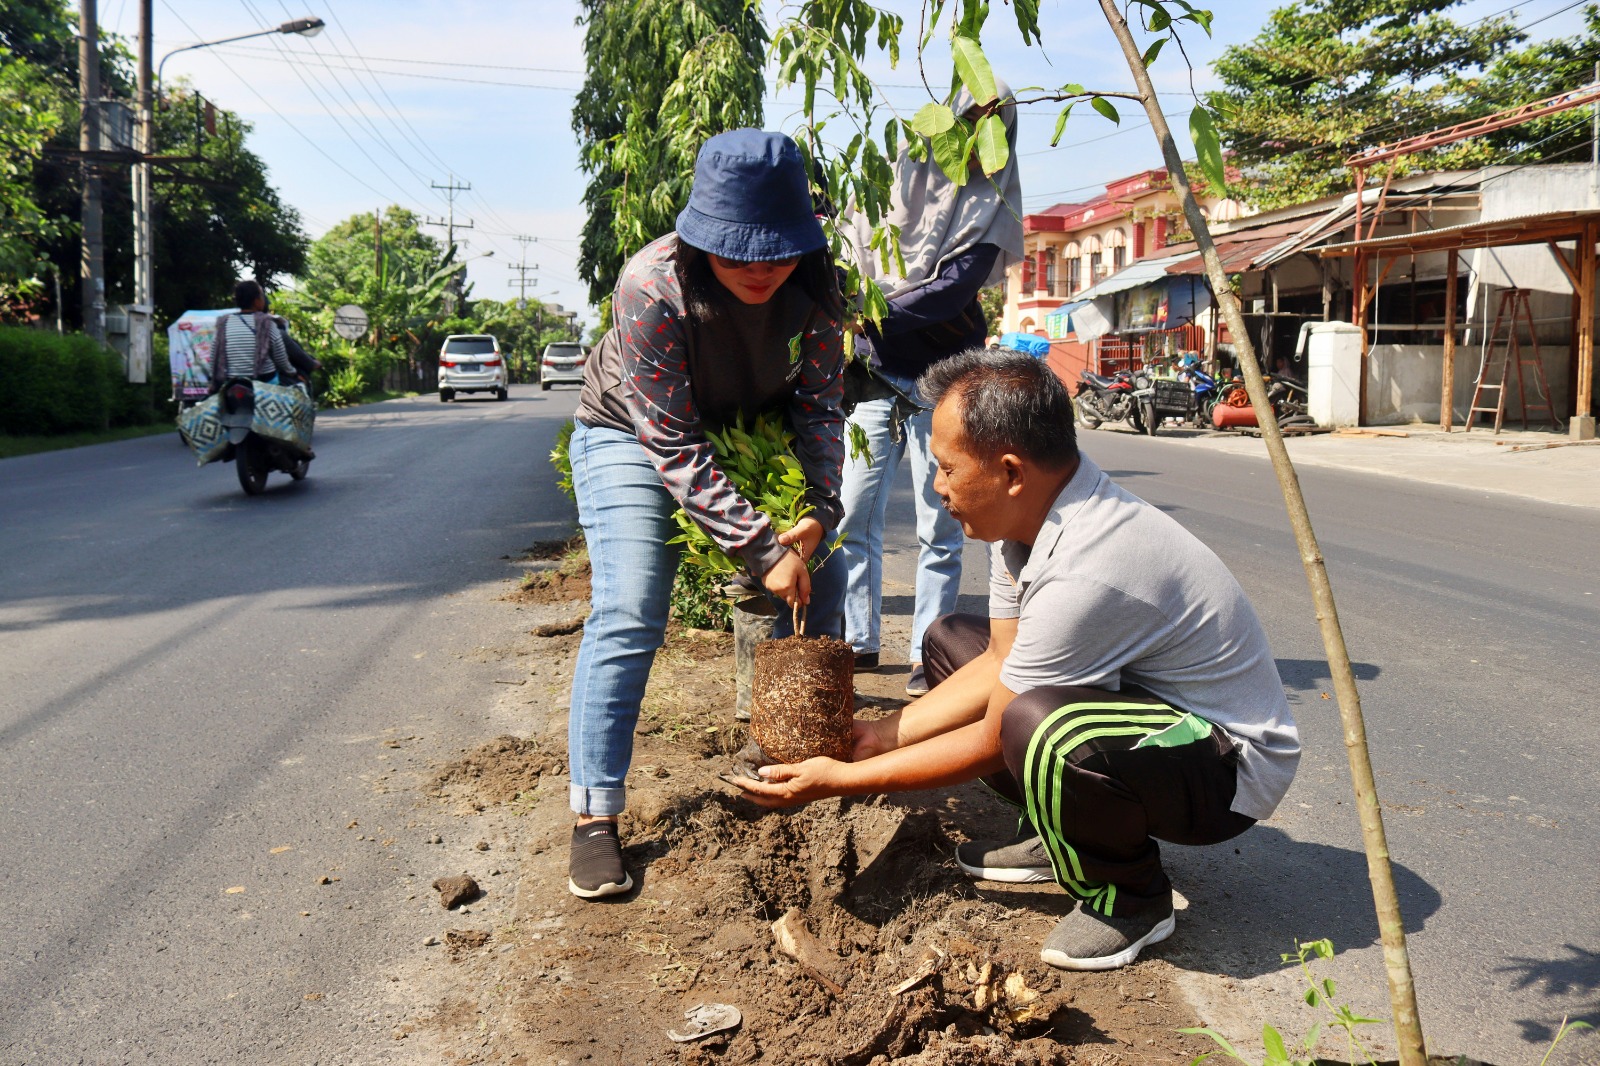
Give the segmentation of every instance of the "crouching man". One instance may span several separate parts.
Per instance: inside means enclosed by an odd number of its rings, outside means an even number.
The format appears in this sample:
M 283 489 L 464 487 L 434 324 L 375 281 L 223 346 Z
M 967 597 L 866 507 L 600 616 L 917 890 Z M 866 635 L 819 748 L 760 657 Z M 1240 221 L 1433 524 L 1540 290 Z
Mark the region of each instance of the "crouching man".
M 993 543 L 988 619 L 958 614 L 943 617 L 928 630 L 924 660 L 932 692 L 884 720 L 856 723 L 854 762 L 817 759 L 766 768 L 743 788 L 760 804 L 777 808 L 823 798 L 949 786 L 978 777 L 1022 808 L 1021 832 L 1014 841 L 972 842 L 957 849 L 960 865 L 975 878 L 1012 882 L 1055 881 L 1079 902 L 1043 942 L 1042 960 L 1069 970 L 1104 970 L 1126 965 L 1174 930 L 1172 887 L 1162 866 L 1157 840 L 1199 846 L 1229 840 L 1272 813 L 1293 780 L 1299 756 L 1298 736 L 1263 629 L 1238 583 L 1217 556 L 1167 515 L 1123 490 L 1077 450 L 1069 392 L 1044 362 L 1018 353 L 976 350 L 939 363 L 919 380 L 921 395 L 934 404 L 931 450 L 939 466 L 934 489 L 969 536 Z

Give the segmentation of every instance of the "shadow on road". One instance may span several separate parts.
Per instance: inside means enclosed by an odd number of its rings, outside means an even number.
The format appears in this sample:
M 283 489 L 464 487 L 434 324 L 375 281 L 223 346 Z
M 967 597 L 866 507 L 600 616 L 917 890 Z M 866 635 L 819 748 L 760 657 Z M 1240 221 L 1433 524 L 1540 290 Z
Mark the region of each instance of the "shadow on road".
M 1283 683 L 1292 690 L 1299 691 L 1325 690 L 1331 682 L 1331 672 L 1326 661 L 1319 659 L 1292 659 L 1280 658 L 1275 661 Z M 1357 681 L 1370 681 L 1376 679 L 1383 670 L 1375 664 L 1362 662 L 1354 662 L 1350 665 Z
M 1189 899 L 1189 910 L 1181 916 L 1169 956 L 1174 964 L 1190 970 L 1239 978 L 1253 977 L 1283 969 L 1280 954 L 1295 950 L 1295 942 L 1330 938 L 1339 952 L 1362 948 L 1380 940 L 1363 851 L 1295 840 L 1273 825 L 1259 825 L 1231 841 L 1204 849 L 1163 845 L 1163 855 L 1175 887 Z M 1393 872 L 1406 930 L 1417 933 L 1441 906 L 1441 893 L 1408 867 L 1394 862 Z
M 1546 997 L 1582 995 L 1593 997 L 1581 1014 L 1573 1014 L 1570 1020 L 1583 1021 L 1592 1026 L 1600 1026 L 1600 951 L 1583 948 L 1569 942 L 1563 946 L 1566 953 L 1564 957 L 1546 959 L 1513 956 L 1495 972 L 1516 974 L 1513 986 L 1519 990 L 1537 986 Z M 1517 1019 L 1524 1041 L 1545 1044 L 1554 1039 L 1566 1012 L 1539 1019 Z M 1596 1034 L 1583 1034 L 1589 1040 L 1600 1039 Z

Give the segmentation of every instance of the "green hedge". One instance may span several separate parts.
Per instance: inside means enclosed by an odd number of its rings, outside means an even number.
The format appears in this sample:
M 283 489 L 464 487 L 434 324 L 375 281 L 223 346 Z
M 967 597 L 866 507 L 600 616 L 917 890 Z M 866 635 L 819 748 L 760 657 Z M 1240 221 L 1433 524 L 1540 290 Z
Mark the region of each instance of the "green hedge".
M 0 326 L 0 433 L 12 435 L 38 435 L 102 430 L 115 426 L 148 424 L 173 417 L 168 376 L 163 372 L 152 375 L 158 380 L 144 385 L 127 384 L 121 357 L 81 334 L 61 335 L 31 328 Z

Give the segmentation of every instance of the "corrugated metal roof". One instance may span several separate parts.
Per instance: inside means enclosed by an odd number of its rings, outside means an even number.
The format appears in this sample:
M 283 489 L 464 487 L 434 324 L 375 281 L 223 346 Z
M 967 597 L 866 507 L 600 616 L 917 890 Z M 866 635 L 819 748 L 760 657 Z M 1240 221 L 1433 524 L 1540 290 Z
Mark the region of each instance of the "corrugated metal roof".
M 1568 211 L 1536 213 L 1479 221 L 1412 233 L 1404 233 L 1326 246 L 1317 250 L 1324 256 L 1352 255 L 1357 250 L 1392 250 L 1397 249 L 1418 251 L 1538 243 L 1551 239 L 1551 230 L 1565 230 L 1569 225 L 1574 236 L 1588 223 L 1600 221 L 1600 210 Z
M 1157 281 L 1169 273 L 1168 266 L 1191 256 L 1192 251 L 1180 254 L 1139 260 L 1078 294 L 1075 299 L 1079 301 L 1089 301 Z

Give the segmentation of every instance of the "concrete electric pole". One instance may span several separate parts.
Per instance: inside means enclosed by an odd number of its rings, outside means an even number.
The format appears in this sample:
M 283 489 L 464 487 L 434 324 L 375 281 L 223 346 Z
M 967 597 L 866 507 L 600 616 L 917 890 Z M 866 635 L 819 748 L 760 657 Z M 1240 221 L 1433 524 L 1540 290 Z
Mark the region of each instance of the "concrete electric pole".
M 456 229 L 474 229 L 473 221 L 456 222 L 454 212 L 454 205 L 457 193 L 463 191 L 470 191 L 472 187 L 470 183 L 456 185 L 452 174 L 448 183 L 441 185 L 437 183 L 429 183 L 432 188 L 446 191 L 448 210 L 446 218 L 437 220 L 429 218 L 424 221 L 426 225 L 442 227 L 447 229 L 447 248 L 456 244 L 454 233 Z
M 96 0 L 80 0 L 79 54 L 81 111 L 80 130 L 80 150 L 83 154 L 81 217 L 82 238 L 80 264 L 81 301 L 84 332 L 99 343 L 105 341 L 105 292 L 102 209 L 99 165 L 96 155 L 101 149 L 99 121 L 99 62 Z

